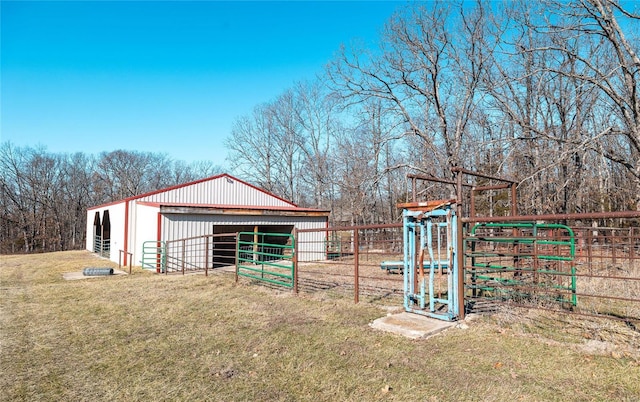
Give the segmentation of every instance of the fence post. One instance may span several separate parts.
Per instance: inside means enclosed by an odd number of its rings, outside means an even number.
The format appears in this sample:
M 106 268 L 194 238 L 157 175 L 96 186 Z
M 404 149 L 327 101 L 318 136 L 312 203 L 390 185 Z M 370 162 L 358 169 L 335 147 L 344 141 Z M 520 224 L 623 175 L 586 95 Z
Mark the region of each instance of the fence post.
M 359 303 L 359 230 L 354 228 L 354 303 Z
M 293 264 L 293 290 L 294 294 L 298 295 L 298 250 L 299 234 L 298 229 L 294 227 L 293 232 L 293 241 L 294 243 L 293 256 L 292 260 Z
M 185 272 L 185 268 L 186 250 L 186 242 L 184 239 L 182 242 L 182 273 L 184 276 Z
M 208 243 L 209 238 L 207 235 L 205 238 L 205 274 L 206 278 L 208 276 L 209 248 L 209 241 Z M 213 244 L 213 237 L 211 237 L 212 241 Z
M 235 263 L 236 267 L 235 272 L 235 283 L 237 284 L 239 279 L 238 274 L 239 254 L 239 243 L 240 239 L 239 236 L 239 232 L 236 232 L 235 238 L 236 240 L 236 252 Z
M 458 303 L 458 312 L 460 321 L 465 319 L 465 294 L 464 290 L 465 280 L 465 258 L 463 224 L 461 217 L 456 218 L 457 224 L 457 234 L 456 232 L 457 240 L 457 251 L 458 255 L 455 257 L 458 261 L 457 283 Z
M 635 247 L 636 241 L 634 235 L 634 228 L 630 226 L 629 231 L 629 251 L 630 249 L 629 256 L 629 261 L 630 267 L 633 263 L 635 258 Z
M 587 258 L 589 269 L 589 274 L 591 275 L 593 274 L 592 263 L 592 241 L 593 243 L 592 236 L 592 229 L 588 228 L 587 231 L 587 241 L 586 245 L 587 249 Z
M 127 256 L 129 253 L 132 257 L 132 253 L 125 252 L 125 251 L 120 249 L 119 252 L 119 256 L 118 267 L 119 269 L 122 268 L 122 258 L 123 254 L 125 256 L 124 261 L 124 266 L 126 269 L 127 263 L 126 265 L 127 260 Z M 129 273 L 130 275 L 132 271 L 131 260 L 133 258 L 129 258 Z
M 462 225 L 463 207 L 462 209 L 463 201 L 463 181 L 462 172 L 458 171 L 456 174 L 456 205 L 457 225 L 458 267 L 458 274 L 457 272 L 458 281 L 457 285 L 458 287 L 457 291 L 458 295 L 458 309 L 459 319 L 462 320 L 465 318 L 464 283 L 465 276 L 464 271 L 465 259 L 463 250 L 464 242 L 464 238 Z
M 612 249 L 612 254 L 613 264 L 617 264 L 616 244 L 616 233 L 615 229 L 610 229 L 610 233 L 609 238 L 610 236 L 610 242 Z

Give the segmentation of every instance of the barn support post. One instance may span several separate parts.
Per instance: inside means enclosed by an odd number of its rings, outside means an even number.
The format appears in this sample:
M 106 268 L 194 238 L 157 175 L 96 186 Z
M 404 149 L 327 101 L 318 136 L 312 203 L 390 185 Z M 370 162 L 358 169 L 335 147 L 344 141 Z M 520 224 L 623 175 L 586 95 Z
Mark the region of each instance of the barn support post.
M 587 263 L 588 261 L 590 271 L 589 274 L 592 274 L 592 245 L 592 240 L 593 242 L 592 235 L 592 231 L 589 229 L 587 229 L 587 240 L 586 244 L 587 252 Z
M 616 238 L 616 232 L 613 228 L 610 232 L 610 241 L 612 253 L 613 264 L 616 264 L 617 262 L 616 243 L 617 245 Z
M 129 249 L 129 213 L 129 201 L 128 198 L 125 202 L 124 223 L 124 238 L 123 242 L 124 250 L 124 265 L 127 265 L 128 259 L 127 260 Z
M 259 231 L 259 226 L 255 225 L 253 230 L 254 234 L 253 239 L 253 261 L 257 263 L 258 259 L 258 255 L 259 247 L 258 249 L 259 237 L 258 233 Z
M 476 216 L 475 199 L 475 195 L 477 190 L 475 187 L 471 189 L 470 200 L 470 215 L 471 217 L 475 217 Z
M 511 216 L 516 216 L 517 214 L 517 183 L 513 182 L 511 184 Z

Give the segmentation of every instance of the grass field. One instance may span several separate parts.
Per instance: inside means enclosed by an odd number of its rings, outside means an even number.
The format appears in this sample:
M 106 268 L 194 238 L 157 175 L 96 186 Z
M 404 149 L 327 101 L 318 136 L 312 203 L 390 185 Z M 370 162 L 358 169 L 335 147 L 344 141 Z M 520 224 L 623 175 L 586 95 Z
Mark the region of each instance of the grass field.
M 160 276 L 133 268 L 133 274 L 68 281 L 62 279 L 62 273 L 113 265 L 86 252 L 57 253 L 0 257 L 0 331 L 1 353 L 0 400 L 143 401 L 245 401 L 268 400 L 286 401 L 465 400 L 495 401 L 588 400 L 640 400 L 640 345 L 637 328 L 624 331 L 607 321 L 576 324 L 565 317 L 554 318 L 539 312 L 505 312 L 478 318 L 426 340 L 412 340 L 370 329 L 369 323 L 387 312 L 382 306 L 370 303 L 353 304 L 351 298 L 326 297 L 318 293 L 297 296 L 242 280 L 237 286 L 231 274 Z

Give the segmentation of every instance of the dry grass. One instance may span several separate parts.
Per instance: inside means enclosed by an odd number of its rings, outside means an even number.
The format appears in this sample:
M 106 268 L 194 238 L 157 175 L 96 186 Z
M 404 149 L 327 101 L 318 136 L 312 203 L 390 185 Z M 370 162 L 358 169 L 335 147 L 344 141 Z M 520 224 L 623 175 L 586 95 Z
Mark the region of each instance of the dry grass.
M 354 257 L 346 257 L 338 260 L 322 262 L 323 261 L 300 263 L 298 274 L 300 291 L 309 294 L 314 294 L 318 293 L 322 296 L 333 298 L 354 298 Z M 369 302 L 376 301 L 382 304 L 395 304 L 402 305 L 403 282 L 403 276 L 397 272 L 393 273 L 388 273 L 380 268 L 380 262 L 387 260 L 394 261 L 402 258 L 400 256 L 374 255 L 361 256 L 359 266 L 359 288 L 361 300 Z
M 372 304 L 353 305 L 350 298 L 320 298 L 315 295 L 299 296 L 242 281 L 234 286 L 232 274 L 173 276 L 154 275 L 134 269 L 133 275 L 64 282 L 62 272 L 79 271 L 84 267 L 111 265 L 82 251 L 23 256 L 2 256 L 0 270 L 1 292 L 1 400 L 105 400 L 116 401 L 145 400 L 292 400 L 356 400 L 637 400 L 640 390 L 640 358 L 622 345 L 586 338 L 582 332 L 568 333 L 540 312 L 523 318 L 510 312 L 471 321 L 466 329 L 456 328 L 430 339 L 415 341 L 370 329 L 368 324 L 385 312 Z
M 640 294 L 640 261 L 618 261 L 615 265 L 611 261 L 597 262 L 590 264 L 584 264 L 578 267 L 578 273 L 585 276 L 578 276 L 577 287 L 578 293 L 600 296 L 601 297 L 580 297 L 579 307 L 586 312 L 610 315 L 620 317 L 632 317 L 637 324 L 640 317 L 640 302 L 631 302 L 624 300 L 616 300 L 616 298 L 639 300 Z

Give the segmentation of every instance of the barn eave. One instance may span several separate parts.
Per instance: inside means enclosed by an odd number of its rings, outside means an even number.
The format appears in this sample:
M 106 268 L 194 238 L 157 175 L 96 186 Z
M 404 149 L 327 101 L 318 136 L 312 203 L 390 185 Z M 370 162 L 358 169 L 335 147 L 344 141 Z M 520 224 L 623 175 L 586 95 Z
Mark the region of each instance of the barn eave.
M 234 206 L 206 205 L 170 205 L 160 204 L 155 206 L 159 207 L 159 213 L 164 214 L 208 215 L 233 215 L 256 216 L 276 216 L 299 217 L 328 217 L 330 213 L 329 211 L 297 207 L 293 208 L 272 208 L 256 207 Z

